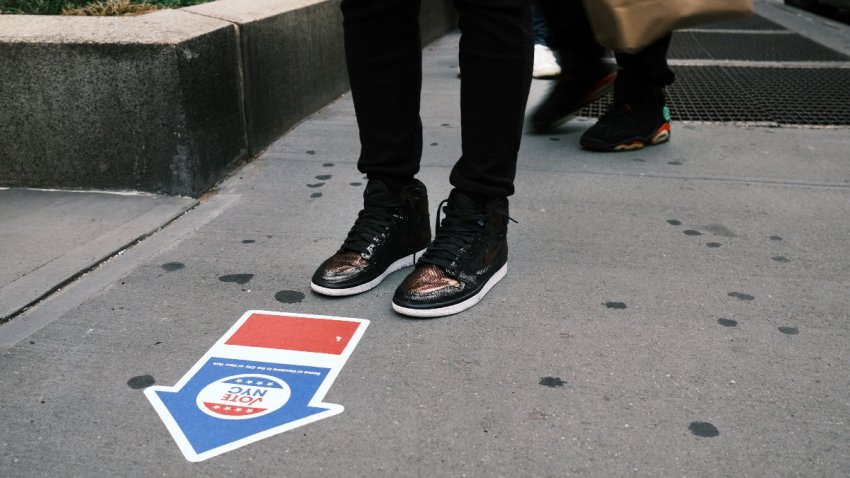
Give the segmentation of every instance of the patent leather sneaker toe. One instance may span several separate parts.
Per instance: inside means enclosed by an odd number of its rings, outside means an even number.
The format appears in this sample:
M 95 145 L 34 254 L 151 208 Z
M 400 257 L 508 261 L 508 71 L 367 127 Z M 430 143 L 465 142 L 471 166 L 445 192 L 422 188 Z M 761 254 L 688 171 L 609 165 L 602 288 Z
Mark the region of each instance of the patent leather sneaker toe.
M 393 307 L 398 313 L 414 317 L 438 317 L 457 313 L 476 305 L 506 274 L 508 249 L 506 238 L 508 217 L 508 201 L 504 198 L 491 200 L 483 207 L 461 192 L 454 190 L 442 204 L 445 217 L 437 227 L 436 237 L 413 271 L 397 289 L 393 298 Z
M 370 180 L 364 193 L 364 206 L 342 246 L 336 253 L 321 264 L 312 277 L 311 288 L 318 293 L 330 296 L 346 296 L 361 293 L 374 288 L 389 274 L 402 268 L 413 266 L 430 242 L 431 234 L 426 187 L 418 180 L 402 189 L 399 194 L 393 195 L 381 181 Z

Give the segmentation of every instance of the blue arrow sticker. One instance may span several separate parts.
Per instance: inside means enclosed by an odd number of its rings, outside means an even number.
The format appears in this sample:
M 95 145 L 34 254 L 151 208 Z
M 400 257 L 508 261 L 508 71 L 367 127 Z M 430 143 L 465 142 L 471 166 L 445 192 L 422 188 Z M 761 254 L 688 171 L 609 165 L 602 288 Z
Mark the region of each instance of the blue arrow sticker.
M 145 393 L 186 458 L 191 461 L 200 461 L 262 439 L 343 412 L 342 405 L 323 403 L 323 398 L 368 325 L 366 320 L 255 311 L 249 311 L 192 367 L 174 387 L 153 386 L 146 389 Z
M 329 409 L 308 406 L 330 370 L 320 368 L 214 358 L 210 358 L 180 391 L 157 391 L 157 394 L 197 453 L 200 454 L 227 444 L 285 424 L 293 422 L 324 412 Z M 252 368 L 263 373 L 243 374 L 246 368 Z

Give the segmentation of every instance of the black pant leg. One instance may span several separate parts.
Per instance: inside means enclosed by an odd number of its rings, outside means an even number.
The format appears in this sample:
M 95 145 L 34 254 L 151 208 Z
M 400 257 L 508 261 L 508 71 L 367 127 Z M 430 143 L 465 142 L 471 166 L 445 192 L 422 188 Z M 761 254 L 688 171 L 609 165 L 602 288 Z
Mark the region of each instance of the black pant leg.
M 516 165 L 533 65 L 533 40 L 530 0 L 456 0 L 455 4 L 459 14 L 459 26 L 462 34 L 460 43 L 462 155 L 451 172 L 450 182 L 457 188 L 480 197 L 505 197 L 513 194 Z
M 422 128 L 419 113 L 422 75 L 421 68 L 421 44 L 418 19 L 420 0 L 343 0 L 341 5 L 344 21 L 344 35 L 346 58 L 351 89 L 360 134 L 361 152 L 358 162 L 358 169 L 370 177 L 392 179 L 396 184 L 410 181 L 418 171 L 422 152 Z
M 617 63 L 620 69 L 615 85 L 615 100 L 619 103 L 640 101 L 648 95 L 652 95 L 663 87 L 673 83 L 675 76 L 667 62 L 667 53 L 672 37 L 671 33 L 660 38 L 643 49 L 633 54 L 615 52 Z
M 605 50 L 602 46 L 597 43 L 590 25 L 584 5 L 583 0 L 541 0 L 541 7 L 549 23 L 550 33 L 550 47 L 560 53 L 562 70 L 567 74 L 577 74 L 598 68 Z

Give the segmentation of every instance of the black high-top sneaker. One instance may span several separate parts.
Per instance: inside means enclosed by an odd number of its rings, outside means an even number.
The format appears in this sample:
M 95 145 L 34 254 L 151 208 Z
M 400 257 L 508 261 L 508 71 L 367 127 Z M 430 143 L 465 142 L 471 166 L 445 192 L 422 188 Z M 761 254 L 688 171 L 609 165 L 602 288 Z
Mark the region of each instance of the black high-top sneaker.
M 665 101 L 664 88 L 657 87 L 649 91 L 640 97 L 635 99 L 619 100 L 615 91 L 616 103 L 600 118 L 598 122 L 584 133 L 580 140 L 581 146 L 589 150 L 609 152 L 614 152 L 638 150 L 648 146 L 660 144 L 669 141 L 671 132 L 670 125 L 670 113 Z
M 332 296 L 346 296 L 361 293 L 374 288 L 389 274 L 402 268 L 412 266 L 424 252 L 431 239 L 427 192 L 424 184 L 417 180 L 402 189 L 398 195 L 392 195 L 383 182 L 370 179 L 364 192 L 364 206 L 339 251 L 321 264 L 313 275 L 311 287 L 317 293 Z
M 564 73 L 551 89 L 546 97 L 532 114 L 531 123 L 534 130 L 538 132 L 550 132 L 565 123 L 582 108 L 608 93 L 613 87 L 617 72 L 610 67 L 601 64 L 597 67 L 574 73 Z
M 506 239 L 508 216 L 508 201 L 504 198 L 493 199 L 483 207 L 467 196 L 457 190 L 453 190 L 448 199 L 440 204 L 440 209 L 445 203 L 443 224 L 438 224 L 435 239 L 417 264 L 416 268 L 397 289 L 393 298 L 393 309 L 402 314 L 415 317 L 438 317 L 457 313 L 476 305 L 492 287 L 506 275 L 508 248 Z

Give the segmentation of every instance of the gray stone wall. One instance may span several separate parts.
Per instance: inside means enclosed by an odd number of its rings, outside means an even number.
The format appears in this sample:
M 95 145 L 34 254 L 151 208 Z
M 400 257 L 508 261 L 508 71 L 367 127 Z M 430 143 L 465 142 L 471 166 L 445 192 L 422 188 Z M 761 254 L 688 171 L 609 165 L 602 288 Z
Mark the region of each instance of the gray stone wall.
M 123 18 L 0 16 L 0 186 L 134 190 L 196 196 L 208 189 L 238 162 L 255 155 L 291 127 L 348 89 L 338 0 L 223 0 L 184 9 Z M 454 27 L 454 13 L 447 0 L 423 0 L 422 18 L 423 41 L 431 41 Z

